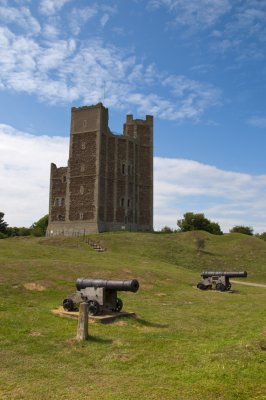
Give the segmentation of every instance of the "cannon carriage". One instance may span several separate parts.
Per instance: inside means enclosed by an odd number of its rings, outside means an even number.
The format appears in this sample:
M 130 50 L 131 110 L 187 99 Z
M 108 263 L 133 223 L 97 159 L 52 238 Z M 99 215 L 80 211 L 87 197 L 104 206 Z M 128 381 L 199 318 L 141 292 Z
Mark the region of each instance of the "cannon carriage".
M 231 288 L 231 284 L 229 278 L 240 278 L 247 277 L 247 271 L 233 272 L 232 272 L 210 271 L 205 271 L 201 273 L 202 281 L 197 284 L 197 288 L 202 289 L 200 290 L 205 290 L 209 289 L 221 291 L 229 291 Z
M 84 278 L 77 278 L 76 285 L 77 291 L 63 300 L 63 306 L 66 311 L 77 311 L 81 302 L 88 302 L 88 311 L 90 315 L 96 315 L 104 313 L 119 312 L 123 309 L 123 303 L 121 299 L 117 297 L 117 291 L 124 291 L 137 292 L 139 288 L 139 283 L 136 279 L 130 280 L 108 280 Z

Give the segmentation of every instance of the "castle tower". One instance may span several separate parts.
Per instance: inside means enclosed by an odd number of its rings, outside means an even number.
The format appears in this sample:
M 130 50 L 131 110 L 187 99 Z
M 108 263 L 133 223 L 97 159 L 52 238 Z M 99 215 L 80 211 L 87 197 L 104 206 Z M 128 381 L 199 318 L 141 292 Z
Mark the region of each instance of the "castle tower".
M 108 110 L 100 103 L 94 106 L 88 106 L 77 108 L 72 108 L 71 114 L 70 146 L 68 167 L 57 168 L 55 164 L 51 164 L 49 215 L 49 224 L 47 230 L 47 235 L 76 235 L 106 231 L 126 230 L 131 231 L 153 231 L 153 116 L 146 116 L 146 120 L 134 120 L 132 115 L 128 115 L 124 127 L 123 135 L 113 135 L 108 126 Z

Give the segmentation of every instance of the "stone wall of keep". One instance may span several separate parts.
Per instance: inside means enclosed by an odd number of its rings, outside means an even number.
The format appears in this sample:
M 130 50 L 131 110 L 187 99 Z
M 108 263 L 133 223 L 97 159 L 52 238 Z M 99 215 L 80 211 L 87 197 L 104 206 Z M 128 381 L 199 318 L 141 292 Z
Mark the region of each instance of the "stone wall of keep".
M 82 220 L 91 220 L 95 218 L 95 192 L 96 178 L 97 134 L 96 132 L 83 132 L 81 133 L 76 133 L 72 135 L 71 148 L 71 156 L 69 160 L 69 174 L 70 178 L 69 189 L 69 221 L 84 219 Z
M 65 220 L 66 212 L 65 203 L 67 183 L 66 181 L 67 171 L 67 167 L 63 167 L 57 168 L 53 163 L 51 167 L 50 198 L 50 220 L 52 221 Z M 61 201 L 57 201 L 58 198 Z
M 115 148 L 116 150 L 115 141 L 115 137 L 109 135 L 108 140 L 108 146 L 107 165 L 108 163 L 107 172 L 107 185 L 106 208 L 106 221 L 109 222 L 113 222 L 114 220 L 114 209 L 115 193 L 116 181 L 115 183 L 116 173 L 116 161 Z
M 70 194 L 69 219 L 71 221 L 83 219 L 84 220 L 93 220 L 95 217 L 95 207 L 94 200 L 95 186 L 96 176 L 86 176 L 86 180 L 81 175 L 77 177 L 71 177 L 69 187 Z M 83 213 L 83 217 L 81 218 L 79 213 Z M 81 193 L 81 186 L 83 189 Z

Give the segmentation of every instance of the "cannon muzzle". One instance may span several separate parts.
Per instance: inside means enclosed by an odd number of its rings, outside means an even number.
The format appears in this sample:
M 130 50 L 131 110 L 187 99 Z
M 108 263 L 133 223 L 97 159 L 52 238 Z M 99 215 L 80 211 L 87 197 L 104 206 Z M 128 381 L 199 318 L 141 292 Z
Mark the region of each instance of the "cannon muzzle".
M 236 272 L 237 271 L 231 272 L 213 271 L 203 271 L 201 275 L 203 279 L 215 276 L 217 277 L 221 277 L 223 276 L 229 278 L 246 277 L 247 277 L 247 273 L 246 271 L 242 271 Z
M 77 290 L 85 289 L 85 288 L 89 287 L 100 288 L 104 288 L 117 291 L 124 291 L 137 292 L 139 288 L 139 283 L 136 279 L 130 280 L 108 280 L 98 279 L 82 278 L 78 278 L 76 282 L 76 286 Z

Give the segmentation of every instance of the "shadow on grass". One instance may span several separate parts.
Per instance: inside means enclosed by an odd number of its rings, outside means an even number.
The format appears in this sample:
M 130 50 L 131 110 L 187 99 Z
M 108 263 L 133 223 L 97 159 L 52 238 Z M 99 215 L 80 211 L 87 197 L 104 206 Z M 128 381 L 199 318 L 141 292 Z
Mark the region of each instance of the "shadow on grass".
M 109 339 L 105 339 L 98 337 L 90 335 L 89 334 L 87 341 L 101 344 L 112 344 L 113 340 Z
M 135 321 L 133 322 L 135 322 L 140 325 L 149 327 L 160 328 L 166 328 L 170 325 L 166 324 L 163 324 L 155 323 L 148 321 L 147 321 L 143 319 L 137 318 L 133 320 Z

